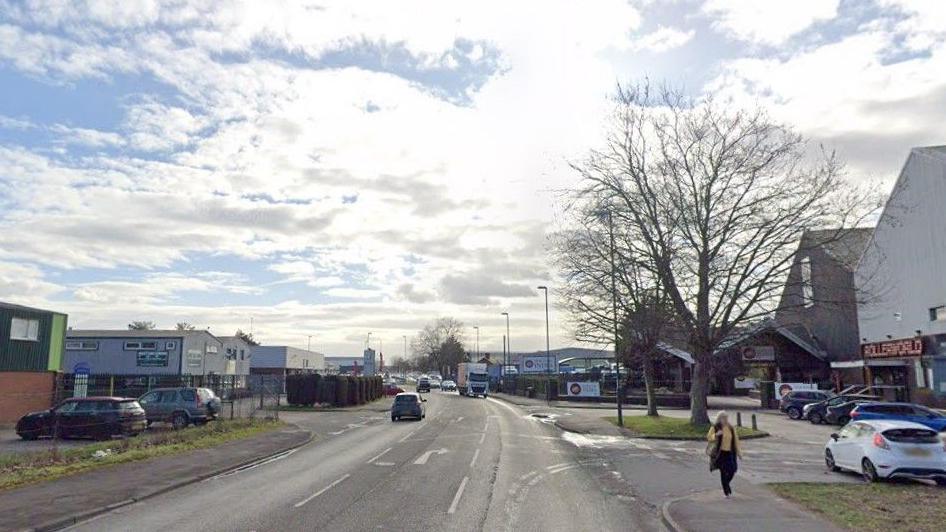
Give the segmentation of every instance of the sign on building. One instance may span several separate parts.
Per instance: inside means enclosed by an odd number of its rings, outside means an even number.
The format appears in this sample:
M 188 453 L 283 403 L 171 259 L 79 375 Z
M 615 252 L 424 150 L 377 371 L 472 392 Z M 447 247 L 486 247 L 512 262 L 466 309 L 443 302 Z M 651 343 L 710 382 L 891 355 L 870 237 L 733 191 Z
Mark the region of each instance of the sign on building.
M 520 365 L 520 373 L 549 373 L 551 367 L 551 372 L 557 372 L 557 360 L 555 356 L 548 357 L 544 355 L 531 355 L 522 357 Z
M 157 351 L 138 351 L 137 354 L 136 365 L 139 367 L 168 367 L 168 352 L 164 351 L 161 352 Z
M 899 340 L 862 344 L 862 353 L 865 358 L 881 358 L 892 357 L 919 356 L 923 354 L 923 343 L 921 338 L 912 338 Z
M 376 353 L 372 348 L 366 348 L 363 354 L 363 375 L 368 376 L 376 375 L 377 369 L 375 355 Z
M 758 345 L 756 346 L 744 346 L 741 350 L 743 361 L 750 364 L 755 363 L 766 363 L 775 361 L 775 350 L 773 346 L 763 345 Z
M 187 367 L 192 368 L 198 368 L 202 367 L 202 361 L 203 355 L 201 349 L 188 349 L 186 355 Z
M 792 391 L 798 391 L 802 390 L 817 391 L 818 389 L 816 384 L 808 383 L 787 383 L 775 382 L 774 386 L 776 397 L 780 398 Z
M 596 381 L 592 381 L 590 382 L 567 382 L 566 391 L 567 389 L 567 395 L 573 397 L 600 397 L 600 384 Z

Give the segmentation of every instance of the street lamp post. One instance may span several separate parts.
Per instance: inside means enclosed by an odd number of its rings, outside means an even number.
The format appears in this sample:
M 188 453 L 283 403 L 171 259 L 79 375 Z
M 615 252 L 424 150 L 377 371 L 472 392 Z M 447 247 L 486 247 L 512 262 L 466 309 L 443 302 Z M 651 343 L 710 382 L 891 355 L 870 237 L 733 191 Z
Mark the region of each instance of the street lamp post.
M 623 387 L 621 379 L 619 351 L 619 336 L 616 287 L 615 250 L 615 242 L 613 228 L 613 222 L 610 207 L 607 212 L 610 247 L 610 268 L 614 338 L 615 367 L 616 375 L 616 398 L 618 425 L 623 427 L 623 410 L 622 405 L 623 397 Z
M 504 389 L 506 385 L 505 380 L 505 371 L 511 357 L 511 348 L 510 325 L 510 317 L 508 312 L 501 313 L 506 319 L 506 326 L 507 331 L 505 339 L 504 359 L 502 372 L 503 378 L 503 383 Z
M 547 381 L 546 390 L 547 402 L 550 402 L 551 395 L 550 391 L 551 383 L 551 367 L 550 346 L 549 323 L 548 300 L 548 287 L 544 286 L 540 286 L 536 289 L 543 290 L 545 297 L 546 336 L 546 365 Z
M 407 337 L 406 335 L 402 335 L 404 344 L 404 358 L 406 362 L 407 356 Z
M 368 332 L 366 342 L 366 349 L 370 348 L 370 339 L 372 332 Z
M 308 335 L 307 340 L 307 351 L 311 351 L 311 341 L 312 335 Z

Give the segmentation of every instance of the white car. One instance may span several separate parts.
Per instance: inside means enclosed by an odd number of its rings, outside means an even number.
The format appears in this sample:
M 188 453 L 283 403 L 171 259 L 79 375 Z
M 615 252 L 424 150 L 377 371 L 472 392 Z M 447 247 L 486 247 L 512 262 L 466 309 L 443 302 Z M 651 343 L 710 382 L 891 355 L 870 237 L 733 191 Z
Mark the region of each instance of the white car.
M 456 383 L 452 380 L 444 380 L 441 384 L 441 389 L 444 391 L 456 391 Z
M 832 434 L 825 448 L 825 461 L 828 468 L 834 471 L 847 470 L 860 473 L 868 483 L 893 478 L 933 479 L 938 485 L 946 485 L 946 443 L 939 433 L 923 425 L 913 422 L 890 420 L 865 420 L 850 423 L 836 434 Z

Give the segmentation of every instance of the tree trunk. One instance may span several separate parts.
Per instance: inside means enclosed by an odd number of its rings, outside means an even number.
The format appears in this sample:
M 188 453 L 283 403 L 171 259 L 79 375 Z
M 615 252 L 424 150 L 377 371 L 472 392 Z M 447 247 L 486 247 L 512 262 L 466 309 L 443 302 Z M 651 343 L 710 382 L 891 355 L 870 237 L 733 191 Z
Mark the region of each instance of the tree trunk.
M 691 410 L 690 423 L 694 425 L 708 425 L 710 421 L 708 415 L 707 399 L 708 389 L 708 367 L 705 356 L 698 356 L 693 366 L 691 380 Z
M 656 392 L 654 378 L 654 360 L 652 355 L 648 354 L 643 357 L 643 372 L 647 405 L 647 416 L 658 416 Z

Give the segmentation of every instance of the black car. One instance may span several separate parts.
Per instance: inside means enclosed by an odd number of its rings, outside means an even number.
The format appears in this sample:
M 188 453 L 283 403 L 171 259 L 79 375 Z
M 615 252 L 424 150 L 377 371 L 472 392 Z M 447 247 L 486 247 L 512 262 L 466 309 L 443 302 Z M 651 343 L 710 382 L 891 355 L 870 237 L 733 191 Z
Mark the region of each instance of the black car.
M 809 404 L 803 408 L 803 417 L 814 424 L 820 424 L 826 422 L 827 408 L 839 406 L 846 403 L 854 401 L 868 401 L 877 400 L 876 396 L 849 394 L 835 396 L 827 400 Z
M 851 419 L 851 413 L 854 408 L 866 401 L 863 400 L 856 400 L 842 403 L 838 405 L 827 407 L 824 416 L 824 422 L 830 424 L 835 424 L 841 426 L 846 425 Z
M 16 426 L 17 435 L 26 440 L 32 440 L 42 437 L 91 437 L 97 439 L 110 439 L 113 435 L 134 436 L 146 429 L 146 419 L 145 412 L 135 398 L 105 397 L 70 398 L 51 409 L 27 414 L 20 419 Z
M 426 378 L 422 378 L 418 380 L 416 388 L 416 392 L 421 393 L 425 392 L 429 393 L 431 388 L 430 380 Z
M 828 392 L 809 390 L 798 390 L 796 391 L 791 391 L 784 395 L 780 400 L 779 409 L 794 420 L 802 419 L 804 407 L 809 404 L 827 400 L 831 397 Z

